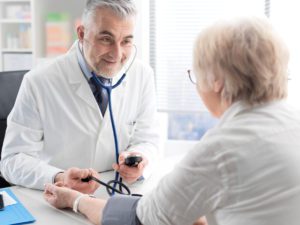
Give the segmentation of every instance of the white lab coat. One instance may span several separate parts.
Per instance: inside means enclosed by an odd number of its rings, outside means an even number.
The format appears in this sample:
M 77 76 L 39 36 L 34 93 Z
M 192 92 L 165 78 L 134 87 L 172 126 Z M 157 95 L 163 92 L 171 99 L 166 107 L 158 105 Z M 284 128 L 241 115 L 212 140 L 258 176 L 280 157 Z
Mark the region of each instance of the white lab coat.
M 103 118 L 89 85 L 79 66 L 76 54 L 76 42 L 68 53 L 56 59 L 48 65 L 31 71 L 25 75 L 14 106 L 8 118 L 8 125 L 2 150 L 1 173 L 10 182 L 32 188 L 43 189 L 43 184 L 51 182 L 56 173 L 69 167 L 92 168 L 100 172 L 112 169 L 112 164 L 115 160 L 115 150 L 108 108 Z M 120 152 L 125 150 L 141 152 L 149 159 L 150 165 L 143 175 L 147 177 L 151 166 L 157 156 L 159 139 L 157 125 L 154 80 L 152 69 L 135 60 L 122 84 L 112 91 L 112 106 L 119 142 Z M 122 71 L 113 80 L 113 84 L 122 75 Z
M 153 224 L 158 225 L 191 225 L 199 216 L 207 215 L 208 225 L 296 225 L 300 225 L 300 112 L 292 109 L 283 101 L 277 101 L 267 104 L 250 108 L 239 102 L 231 106 L 223 115 L 217 127 L 209 131 L 203 138 L 175 168 L 172 172 L 162 179 L 156 189 L 146 195 L 138 202 L 137 215 L 143 225 Z

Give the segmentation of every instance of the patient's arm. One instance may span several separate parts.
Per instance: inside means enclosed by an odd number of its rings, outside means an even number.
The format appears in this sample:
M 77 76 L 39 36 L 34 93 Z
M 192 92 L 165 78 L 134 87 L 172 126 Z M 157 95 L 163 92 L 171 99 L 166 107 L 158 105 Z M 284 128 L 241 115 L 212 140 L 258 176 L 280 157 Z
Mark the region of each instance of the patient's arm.
M 83 194 L 75 190 L 70 189 L 66 187 L 62 187 L 55 185 L 51 184 L 47 184 L 45 187 L 44 198 L 53 206 L 60 209 L 65 208 L 73 208 L 74 203 L 78 196 Z M 102 212 L 106 204 L 106 201 L 101 199 L 92 198 L 87 195 L 81 197 L 77 208 L 79 212 L 86 216 L 92 223 L 96 224 L 100 224 L 100 221 L 102 221 Z
M 106 204 L 106 201 L 101 199 L 88 197 L 83 197 L 79 203 L 78 211 L 85 215 L 93 224 L 97 224 L 98 225 L 102 220 L 102 212 Z

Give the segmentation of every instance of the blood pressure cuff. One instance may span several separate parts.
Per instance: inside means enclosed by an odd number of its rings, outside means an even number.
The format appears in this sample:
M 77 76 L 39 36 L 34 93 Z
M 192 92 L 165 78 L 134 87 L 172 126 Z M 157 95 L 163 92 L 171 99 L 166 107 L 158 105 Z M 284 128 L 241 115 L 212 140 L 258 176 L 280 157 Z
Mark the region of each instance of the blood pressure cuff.
M 102 221 L 102 225 L 142 225 L 137 216 L 136 215 L 136 210 L 137 204 L 140 198 L 141 197 L 133 196 L 116 195 L 108 199 L 106 206 L 103 211 Z

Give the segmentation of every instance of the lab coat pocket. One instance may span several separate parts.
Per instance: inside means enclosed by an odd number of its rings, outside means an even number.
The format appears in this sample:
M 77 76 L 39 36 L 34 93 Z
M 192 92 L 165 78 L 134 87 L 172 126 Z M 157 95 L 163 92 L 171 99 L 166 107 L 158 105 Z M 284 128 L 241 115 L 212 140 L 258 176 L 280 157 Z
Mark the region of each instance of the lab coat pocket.
M 127 133 L 130 138 L 134 133 L 136 125 L 136 121 L 131 121 L 127 122 Z
M 127 149 L 131 142 L 135 131 L 136 125 L 135 121 L 125 121 L 127 122 L 123 123 L 122 129 L 120 131 L 119 139 L 120 145 L 120 149 Z

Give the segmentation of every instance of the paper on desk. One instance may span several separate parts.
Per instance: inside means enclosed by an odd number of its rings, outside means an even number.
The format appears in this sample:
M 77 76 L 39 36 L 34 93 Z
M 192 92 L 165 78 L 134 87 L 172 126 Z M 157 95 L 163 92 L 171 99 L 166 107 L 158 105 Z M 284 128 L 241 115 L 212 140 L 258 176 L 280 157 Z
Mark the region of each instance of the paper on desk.
M 0 194 L 2 194 L 5 207 L 11 205 L 18 203 L 11 197 L 10 196 L 6 191 L 0 191 Z

